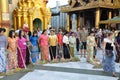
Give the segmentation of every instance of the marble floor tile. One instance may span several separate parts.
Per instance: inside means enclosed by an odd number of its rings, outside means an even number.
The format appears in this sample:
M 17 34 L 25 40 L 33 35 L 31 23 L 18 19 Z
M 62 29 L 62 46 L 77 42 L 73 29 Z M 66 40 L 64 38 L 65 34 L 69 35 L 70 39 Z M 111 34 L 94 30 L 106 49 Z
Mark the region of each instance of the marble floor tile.
M 39 70 L 33 70 L 35 71 L 31 72 L 28 73 L 20 79 L 18 80 L 117 80 L 117 78 L 104 76 L 89 75 L 83 74 L 70 73 L 62 72 L 57 72 L 53 71 L 55 72 L 51 71 Z

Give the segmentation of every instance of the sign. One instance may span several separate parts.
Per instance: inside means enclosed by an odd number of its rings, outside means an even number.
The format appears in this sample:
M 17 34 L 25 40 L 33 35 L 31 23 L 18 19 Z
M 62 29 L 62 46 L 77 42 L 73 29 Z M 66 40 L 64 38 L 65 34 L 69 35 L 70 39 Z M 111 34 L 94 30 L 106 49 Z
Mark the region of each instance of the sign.
M 9 13 L 2 13 L 2 21 L 9 21 L 10 18 Z

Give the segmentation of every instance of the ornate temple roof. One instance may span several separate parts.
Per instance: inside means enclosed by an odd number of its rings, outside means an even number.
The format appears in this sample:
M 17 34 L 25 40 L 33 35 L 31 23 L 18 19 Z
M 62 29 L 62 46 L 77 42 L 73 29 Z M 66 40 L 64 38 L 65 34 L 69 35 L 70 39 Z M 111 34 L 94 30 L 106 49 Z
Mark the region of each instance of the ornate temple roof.
M 120 8 L 120 4 L 119 6 L 120 2 L 119 0 L 112 0 L 114 1 L 110 0 L 106 0 L 102 1 L 103 0 L 96 0 L 98 1 L 94 0 L 70 0 L 68 1 L 69 5 L 70 6 L 62 7 L 61 6 L 61 11 L 64 12 L 69 12 L 76 11 L 80 11 L 88 9 L 99 8 L 105 8 L 112 9 L 116 9 Z

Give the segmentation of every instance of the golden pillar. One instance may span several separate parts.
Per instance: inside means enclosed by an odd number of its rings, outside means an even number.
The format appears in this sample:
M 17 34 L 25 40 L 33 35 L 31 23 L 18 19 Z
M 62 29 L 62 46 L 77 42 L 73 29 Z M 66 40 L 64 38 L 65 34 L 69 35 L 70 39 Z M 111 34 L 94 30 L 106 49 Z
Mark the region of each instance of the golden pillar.
M 1 9 L 1 5 L 0 7 L 0 28 L 1 26 L 2 18 Z
M 77 23 L 78 23 L 78 27 L 80 27 L 80 14 L 78 14 L 78 18 Z
M 96 11 L 96 18 L 95 21 L 96 19 L 95 25 L 97 30 L 99 28 L 100 16 L 100 9 L 99 7 Z
M 8 0 L 0 0 L 1 10 L 1 16 L 2 14 L 1 19 L 1 21 L 4 25 L 4 23 L 7 24 L 5 23 L 9 24 L 9 12 L 8 5 L 9 7 L 8 2 Z M 10 26 L 1 25 L 3 26 L 0 27 L 5 27 L 6 28 L 6 32 L 5 35 L 8 35 L 9 29 Z M 6 17 L 7 17 L 7 18 L 6 19 Z
M 44 26 L 45 24 L 44 29 L 47 29 L 47 19 L 45 15 L 44 17 Z
M 43 21 L 42 28 L 44 31 L 45 27 L 45 15 L 43 15 Z
M 67 27 L 66 28 L 68 32 L 70 29 L 70 13 L 67 13 Z
M 27 11 L 23 11 L 22 20 L 21 18 L 22 22 L 22 27 L 23 25 L 23 24 L 27 23 L 28 25 L 28 22 Z
M 29 15 L 29 27 L 31 32 L 33 32 L 33 24 L 32 19 L 32 15 Z
M 16 19 L 17 21 L 15 14 L 14 16 L 14 29 L 17 30 L 17 27 L 18 29 L 16 22 L 17 24 Z
M 17 16 L 18 24 L 17 22 L 18 26 L 18 30 L 19 29 L 22 27 L 21 24 L 21 17 L 23 16 L 19 15 Z

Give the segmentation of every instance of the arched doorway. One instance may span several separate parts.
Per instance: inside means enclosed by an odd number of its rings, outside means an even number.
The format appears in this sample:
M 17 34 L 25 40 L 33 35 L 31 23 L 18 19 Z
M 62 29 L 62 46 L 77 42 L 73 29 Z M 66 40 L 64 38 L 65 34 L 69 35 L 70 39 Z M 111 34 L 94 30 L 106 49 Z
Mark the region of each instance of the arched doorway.
M 41 31 L 42 29 L 42 21 L 38 18 L 37 18 L 33 20 L 33 25 L 35 30 L 36 29 L 39 27 Z

